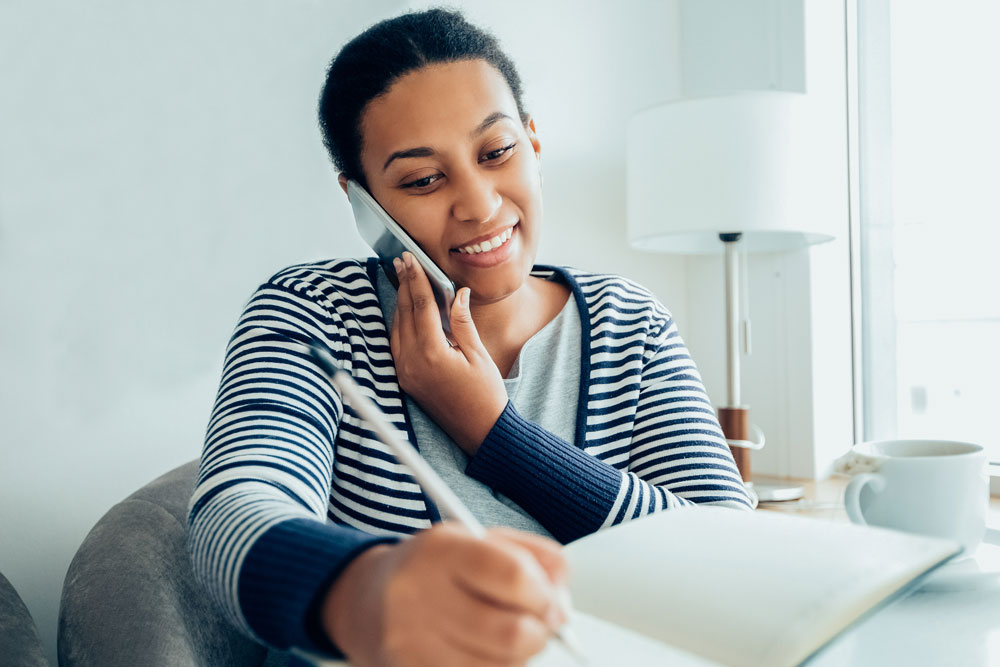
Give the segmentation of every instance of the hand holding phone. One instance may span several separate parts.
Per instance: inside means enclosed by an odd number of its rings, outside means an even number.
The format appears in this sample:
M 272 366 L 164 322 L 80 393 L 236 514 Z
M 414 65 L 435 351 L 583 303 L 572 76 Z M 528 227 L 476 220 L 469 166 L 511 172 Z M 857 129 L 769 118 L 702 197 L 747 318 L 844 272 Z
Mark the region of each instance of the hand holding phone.
M 392 259 L 402 256 L 403 251 L 409 251 L 420 264 L 431 285 L 440 314 L 441 323 L 446 334 L 450 334 L 450 311 L 455 298 L 456 290 L 454 284 L 409 235 L 378 203 L 361 185 L 352 180 L 347 180 L 347 194 L 353 210 L 357 227 L 362 237 L 374 250 L 387 277 L 398 289 L 398 283 Z
M 501 373 L 479 335 L 470 310 L 468 287 L 463 287 L 458 293 L 451 315 L 451 333 L 447 336 L 438 326 L 438 316 L 430 302 L 432 298 L 431 286 L 421 265 L 407 251 L 402 262 L 397 262 L 399 269 L 398 305 L 390 336 L 390 349 L 396 365 L 396 374 L 399 385 L 454 442 L 470 456 L 474 455 L 506 407 L 508 397 Z

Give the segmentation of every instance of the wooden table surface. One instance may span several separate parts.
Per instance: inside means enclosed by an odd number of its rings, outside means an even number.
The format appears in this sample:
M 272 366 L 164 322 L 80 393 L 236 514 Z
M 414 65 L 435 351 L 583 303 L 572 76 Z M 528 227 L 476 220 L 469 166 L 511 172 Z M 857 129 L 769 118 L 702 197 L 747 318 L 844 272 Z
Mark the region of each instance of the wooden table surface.
M 800 485 L 805 491 L 805 496 L 802 500 L 779 502 L 760 503 L 757 509 L 784 512 L 791 512 L 805 516 L 835 520 L 847 521 L 843 500 L 844 490 L 850 478 L 838 475 L 822 480 L 811 480 L 783 478 L 754 477 L 757 484 Z

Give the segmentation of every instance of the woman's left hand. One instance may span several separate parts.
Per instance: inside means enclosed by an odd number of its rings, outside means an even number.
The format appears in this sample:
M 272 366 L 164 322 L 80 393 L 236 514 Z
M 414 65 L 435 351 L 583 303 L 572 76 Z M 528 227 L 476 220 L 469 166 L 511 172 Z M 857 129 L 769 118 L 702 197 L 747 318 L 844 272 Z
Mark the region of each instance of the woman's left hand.
M 455 346 L 450 345 L 442 327 L 438 308 L 429 282 L 421 266 L 410 253 L 404 253 L 402 262 L 398 259 L 394 261 L 399 281 L 396 310 L 391 331 L 390 344 L 400 386 L 464 450 L 471 455 L 475 453 L 505 408 L 508 399 L 500 372 L 480 339 L 469 309 L 469 288 L 460 288 L 450 313 L 451 332 Z

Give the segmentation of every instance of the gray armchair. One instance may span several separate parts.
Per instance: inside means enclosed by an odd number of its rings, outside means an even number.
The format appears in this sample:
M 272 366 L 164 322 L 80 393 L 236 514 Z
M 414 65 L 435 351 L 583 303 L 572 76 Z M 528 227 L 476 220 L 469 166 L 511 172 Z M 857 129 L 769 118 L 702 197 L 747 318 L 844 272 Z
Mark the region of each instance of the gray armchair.
M 187 505 L 194 486 L 199 462 L 193 461 L 164 474 L 110 509 L 88 534 L 71 563 L 63 587 L 58 630 L 58 651 L 60 667 L 174 666 L 256 666 L 277 667 L 289 664 L 288 653 L 270 651 L 241 634 L 227 623 L 195 580 L 185 546 Z
M 0 573 L 0 662 L 9 667 L 48 667 L 49 663 L 44 655 L 36 627 L 28 610 L 14 588 L 4 576 Z

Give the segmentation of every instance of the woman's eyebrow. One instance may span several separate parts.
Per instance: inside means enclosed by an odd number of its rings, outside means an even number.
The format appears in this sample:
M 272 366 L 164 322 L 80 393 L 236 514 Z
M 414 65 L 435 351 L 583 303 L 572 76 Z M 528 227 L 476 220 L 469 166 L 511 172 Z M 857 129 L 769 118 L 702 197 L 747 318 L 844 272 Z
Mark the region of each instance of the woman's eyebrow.
M 386 170 L 391 162 L 398 158 L 427 157 L 434 155 L 434 150 L 429 147 L 417 147 L 398 151 L 392 153 L 384 164 L 383 171 Z
M 507 115 L 499 111 L 491 114 L 469 135 L 474 138 L 486 131 L 490 127 L 497 122 L 504 119 L 513 120 Z
M 392 162 L 399 158 L 428 157 L 433 156 L 435 152 L 431 147 L 417 147 L 398 151 L 392 153 L 383 165 L 384 172 Z M 481 122 L 479 126 L 469 134 L 474 138 L 480 135 L 496 123 L 505 119 L 512 120 L 510 116 L 501 112 L 494 112 Z

